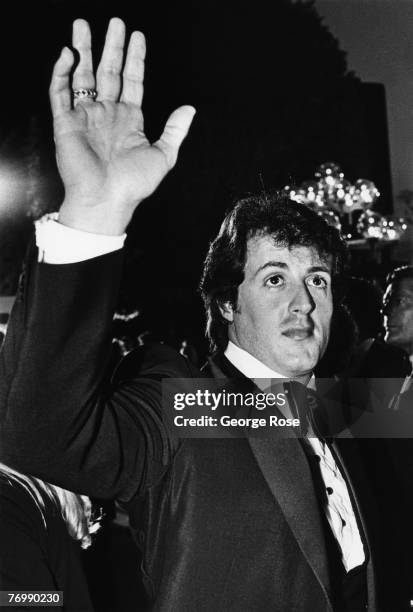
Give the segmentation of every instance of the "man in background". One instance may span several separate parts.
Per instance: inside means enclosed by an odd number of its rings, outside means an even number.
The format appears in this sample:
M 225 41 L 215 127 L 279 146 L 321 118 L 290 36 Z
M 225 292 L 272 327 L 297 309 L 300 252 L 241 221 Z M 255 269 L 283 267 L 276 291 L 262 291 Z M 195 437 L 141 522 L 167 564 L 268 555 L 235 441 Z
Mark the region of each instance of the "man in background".
M 410 364 L 413 364 L 413 266 L 404 266 L 396 269 L 387 277 L 387 285 L 383 301 L 383 310 L 385 334 L 384 341 L 388 344 L 402 349 L 409 357 Z M 408 376 L 403 389 L 401 392 L 405 392 L 410 384 L 410 376 Z

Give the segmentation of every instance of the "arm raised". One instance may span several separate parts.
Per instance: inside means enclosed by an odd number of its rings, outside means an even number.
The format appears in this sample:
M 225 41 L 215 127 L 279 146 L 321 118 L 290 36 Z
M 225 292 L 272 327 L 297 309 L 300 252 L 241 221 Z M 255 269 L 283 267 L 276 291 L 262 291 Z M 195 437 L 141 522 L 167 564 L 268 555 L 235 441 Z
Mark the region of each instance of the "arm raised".
M 171 455 L 171 445 L 161 418 L 161 378 L 166 377 L 191 377 L 188 361 L 164 346 L 148 361 L 140 360 L 135 377 L 116 386 L 108 385 L 105 375 L 111 348 L 111 324 L 117 296 L 123 258 L 120 250 L 73 264 L 38 263 L 36 249 L 32 248 L 27 260 L 0 360 L 0 459 L 19 470 L 67 488 L 97 497 L 127 499 L 162 476 Z M 50 89 L 58 164 L 65 188 L 65 197 L 58 221 L 69 227 L 97 234 L 122 235 L 136 206 L 153 192 L 175 162 L 179 147 L 189 128 L 194 112 L 192 107 L 183 106 L 172 113 L 159 140 L 151 145 L 144 135 L 141 107 L 145 46 L 143 34 L 132 33 L 122 73 L 125 26 L 120 19 L 111 19 L 101 60 L 95 77 L 92 66 L 90 29 L 86 21 L 78 20 L 73 25 L 73 45 L 79 51 L 80 61 L 73 75 L 73 90 L 97 90 L 97 96 L 73 97 L 69 86 L 74 54 L 65 47 L 55 66 Z
M 58 167 L 65 187 L 65 198 L 61 208 L 59 221 L 67 226 L 91 232 L 112 235 L 123 234 L 137 205 L 154 191 L 176 161 L 179 148 L 189 129 L 195 110 L 190 106 L 182 106 L 171 114 L 159 139 L 152 145 L 145 136 L 142 109 L 145 39 L 141 32 L 132 32 L 124 62 L 125 24 L 115 17 L 110 22 L 100 63 L 95 76 L 92 65 L 91 36 L 88 24 L 83 20 L 76 20 L 73 25 L 73 45 L 79 53 L 79 63 L 73 74 L 73 90 L 97 90 L 96 98 L 89 96 L 73 100 L 70 85 L 70 75 L 74 60 L 72 52 L 65 47 L 55 65 L 51 82 L 50 91 Z
M 162 379 L 170 378 L 188 379 L 203 377 L 187 360 L 173 349 L 163 345 L 149 347 L 127 357 L 134 372 L 117 383 L 109 383 L 107 368 L 110 355 L 112 322 L 122 264 L 122 251 L 115 252 L 74 264 L 39 264 L 33 256 L 28 258 L 3 348 L 0 354 L 0 460 L 23 473 L 30 474 L 68 489 L 95 497 L 127 499 L 157 482 L 168 468 L 178 441 L 172 442 L 163 419 Z

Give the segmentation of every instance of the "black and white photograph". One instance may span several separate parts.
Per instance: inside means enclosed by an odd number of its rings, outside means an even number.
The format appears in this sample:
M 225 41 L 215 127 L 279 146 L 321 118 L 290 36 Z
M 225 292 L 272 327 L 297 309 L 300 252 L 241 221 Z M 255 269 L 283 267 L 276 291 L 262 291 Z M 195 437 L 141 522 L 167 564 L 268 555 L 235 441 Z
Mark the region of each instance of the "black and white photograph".
M 406 612 L 413 609 L 413 120 L 413 0 L 293 0 L 142 2 L 131 0 L 49 0 L 22 2 L 9 0 L 2 5 L 0 127 L 0 609 L 81 612 Z

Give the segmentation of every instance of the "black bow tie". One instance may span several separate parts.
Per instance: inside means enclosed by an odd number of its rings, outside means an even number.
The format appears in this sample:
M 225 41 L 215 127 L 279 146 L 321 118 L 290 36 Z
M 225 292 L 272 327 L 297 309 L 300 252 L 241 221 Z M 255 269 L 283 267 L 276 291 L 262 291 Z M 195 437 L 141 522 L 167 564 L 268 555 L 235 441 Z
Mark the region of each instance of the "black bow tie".
M 323 405 L 319 396 L 316 392 L 302 384 L 295 381 L 292 381 L 283 383 L 285 392 L 287 396 L 288 402 L 293 418 L 298 418 L 300 421 L 300 435 L 304 437 L 312 433 L 318 438 L 323 440 L 326 434 L 325 421 L 323 417 Z

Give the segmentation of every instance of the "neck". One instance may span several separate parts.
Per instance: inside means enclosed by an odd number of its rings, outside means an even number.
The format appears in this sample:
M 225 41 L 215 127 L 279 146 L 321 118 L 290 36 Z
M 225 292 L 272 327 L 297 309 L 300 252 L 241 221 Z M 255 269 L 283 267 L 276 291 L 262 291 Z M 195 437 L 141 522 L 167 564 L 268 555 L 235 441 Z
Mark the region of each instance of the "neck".
M 296 381 L 300 383 L 305 386 L 307 386 L 311 378 L 312 374 L 308 374 L 297 376 L 290 377 L 292 378 Z
M 406 352 L 409 357 L 409 358 L 412 362 L 413 356 L 413 346 L 410 342 L 409 344 L 402 345 L 398 345 L 399 348 Z

